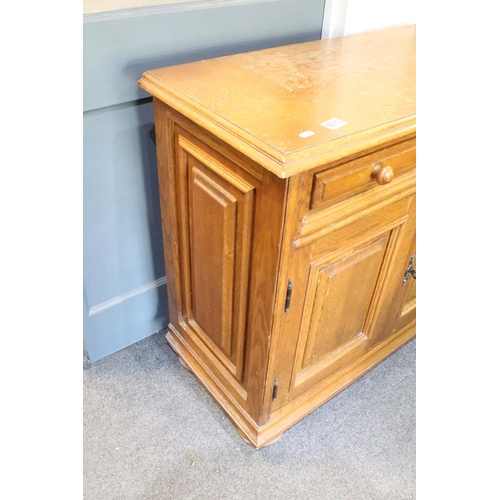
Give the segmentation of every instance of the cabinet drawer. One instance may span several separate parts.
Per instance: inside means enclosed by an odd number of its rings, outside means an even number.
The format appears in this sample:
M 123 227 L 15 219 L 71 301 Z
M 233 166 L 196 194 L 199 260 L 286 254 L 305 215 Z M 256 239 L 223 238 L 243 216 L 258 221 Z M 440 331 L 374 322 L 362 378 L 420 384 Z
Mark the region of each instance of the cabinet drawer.
M 310 209 L 314 209 L 335 204 L 364 192 L 374 189 L 381 189 L 388 188 L 392 182 L 403 174 L 415 168 L 416 159 L 415 138 L 405 141 L 343 164 L 323 170 L 314 174 L 313 179 L 313 185 L 310 202 Z

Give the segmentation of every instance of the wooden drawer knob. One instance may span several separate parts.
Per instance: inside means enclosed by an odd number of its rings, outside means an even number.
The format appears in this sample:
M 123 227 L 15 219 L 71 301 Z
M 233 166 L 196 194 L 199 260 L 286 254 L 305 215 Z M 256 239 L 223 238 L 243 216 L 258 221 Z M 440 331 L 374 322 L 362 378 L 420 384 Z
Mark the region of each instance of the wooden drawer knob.
M 372 177 L 374 177 L 377 183 L 381 185 L 387 184 L 391 182 L 394 177 L 394 173 L 392 167 L 390 166 L 381 167 L 380 165 L 376 165 L 372 173 Z

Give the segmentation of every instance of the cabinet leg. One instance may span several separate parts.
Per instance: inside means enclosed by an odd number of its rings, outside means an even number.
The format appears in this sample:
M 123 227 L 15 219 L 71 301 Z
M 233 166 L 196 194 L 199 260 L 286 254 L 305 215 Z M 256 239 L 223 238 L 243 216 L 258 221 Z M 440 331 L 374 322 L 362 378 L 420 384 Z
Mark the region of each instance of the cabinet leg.
M 255 445 L 250 441 L 248 439 L 238 428 L 237 431 L 239 435 L 242 439 L 244 441 L 248 444 L 255 448 Z M 279 435 L 259 448 L 266 447 L 271 445 L 275 443 L 281 438 L 282 434 L 279 434 Z
M 237 431 L 242 440 L 248 444 L 252 446 L 254 446 L 253 445 L 243 433 L 238 429 L 237 430 Z
M 190 372 L 192 372 L 192 370 L 190 368 L 180 356 L 178 356 L 179 364 L 180 362 L 181 366 Z
M 265 444 L 263 447 L 266 447 L 275 444 L 282 436 L 282 434 L 280 434 L 273 439 Z

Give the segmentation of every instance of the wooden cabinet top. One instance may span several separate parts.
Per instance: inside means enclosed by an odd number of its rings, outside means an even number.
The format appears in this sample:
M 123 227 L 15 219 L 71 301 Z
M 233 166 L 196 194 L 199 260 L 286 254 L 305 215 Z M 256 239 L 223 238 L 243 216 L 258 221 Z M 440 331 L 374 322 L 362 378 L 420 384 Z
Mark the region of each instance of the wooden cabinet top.
M 362 151 L 399 140 L 415 134 L 415 44 L 416 30 L 414 25 L 395 28 L 250 52 L 147 71 L 138 82 L 141 87 L 219 138 L 282 178 L 357 154 Z

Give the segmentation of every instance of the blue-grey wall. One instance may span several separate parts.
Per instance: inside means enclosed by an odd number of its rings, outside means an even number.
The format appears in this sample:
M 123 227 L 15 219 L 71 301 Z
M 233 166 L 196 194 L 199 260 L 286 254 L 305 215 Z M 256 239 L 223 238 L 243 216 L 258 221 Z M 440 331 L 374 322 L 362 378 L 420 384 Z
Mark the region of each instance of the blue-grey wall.
M 154 119 L 151 98 L 137 86 L 137 81 L 145 70 L 179 63 L 320 38 L 323 14 L 324 0 L 275 0 L 243 2 L 239 0 L 222 7 L 210 7 L 208 1 L 196 6 L 179 7 L 148 10 L 144 9 L 132 13 L 84 16 L 84 224 L 84 338 L 91 363 L 167 327 L 168 318 L 153 126 Z

